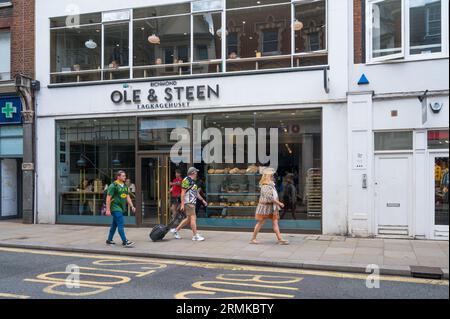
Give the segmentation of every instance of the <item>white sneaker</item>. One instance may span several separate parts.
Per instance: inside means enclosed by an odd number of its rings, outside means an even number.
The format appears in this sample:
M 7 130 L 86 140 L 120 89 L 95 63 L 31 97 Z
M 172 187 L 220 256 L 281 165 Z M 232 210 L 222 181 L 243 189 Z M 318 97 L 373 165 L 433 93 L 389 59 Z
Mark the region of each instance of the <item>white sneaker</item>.
M 196 236 L 193 236 L 192 240 L 195 241 L 204 241 L 205 239 L 205 238 L 198 234 L 194 235 Z
M 181 239 L 181 238 L 180 234 L 175 230 L 177 229 L 171 229 L 170 231 L 174 236 L 175 239 Z

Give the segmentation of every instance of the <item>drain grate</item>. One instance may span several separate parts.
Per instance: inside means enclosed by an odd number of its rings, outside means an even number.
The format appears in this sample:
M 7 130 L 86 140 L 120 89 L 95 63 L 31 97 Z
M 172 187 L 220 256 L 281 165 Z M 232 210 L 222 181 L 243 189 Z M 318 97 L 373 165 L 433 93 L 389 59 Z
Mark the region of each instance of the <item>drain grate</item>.
M 413 266 L 410 266 L 411 276 L 415 278 L 433 279 L 442 280 L 444 275 L 442 269 L 437 267 L 414 266 Z

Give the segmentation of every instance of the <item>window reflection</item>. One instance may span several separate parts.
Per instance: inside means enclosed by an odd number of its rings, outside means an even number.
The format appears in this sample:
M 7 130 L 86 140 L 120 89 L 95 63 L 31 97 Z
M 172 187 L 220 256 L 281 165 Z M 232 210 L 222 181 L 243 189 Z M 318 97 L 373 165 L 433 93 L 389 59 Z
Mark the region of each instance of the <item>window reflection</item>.
M 280 212 L 280 216 L 283 221 L 302 220 L 308 220 L 312 228 L 316 227 L 320 229 L 320 224 L 322 209 L 322 193 L 321 110 L 296 110 L 296 111 L 264 112 L 247 112 L 224 114 L 194 115 L 194 121 L 200 121 L 204 129 L 208 128 L 220 131 L 222 135 L 222 158 L 226 153 L 225 144 L 229 143 L 233 144 L 240 140 L 244 141 L 244 146 L 233 145 L 234 159 L 234 164 L 214 163 L 212 158 L 206 158 L 204 153 L 194 148 L 194 161 L 203 163 L 195 166 L 201 170 L 202 182 L 205 186 L 206 194 L 209 204 L 208 208 L 199 210 L 198 217 L 212 220 L 216 219 L 221 220 L 227 219 L 244 220 L 254 218 L 254 213 L 259 195 L 260 168 L 270 164 L 260 162 L 256 155 L 261 144 L 255 145 L 250 142 L 252 132 L 257 132 L 262 129 L 278 128 L 278 164 L 276 178 L 276 185 L 280 198 L 287 206 Z M 234 135 L 227 135 L 227 131 L 238 128 L 245 130 L 244 134 L 235 131 Z M 202 143 L 204 148 L 210 141 L 206 140 Z
M 410 0 L 410 38 L 411 54 L 420 54 L 442 52 L 442 25 L 441 0 Z
M 449 157 L 440 157 L 435 159 L 435 176 L 434 180 L 435 194 L 435 224 L 449 226 L 449 200 L 448 196 L 449 186 Z
M 326 24 L 325 20 L 326 16 L 326 1 L 316 1 L 314 2 L 295 5 L 295 20 L 293 24 L 295 35 L 295 53 L 301 53 L 312 52 L 326 49 Z
M 52 45 L 51 54 L 51 73 L 60 73 L 52 75 L 52 81 L 58 83 L 88 81 L 100 80 L 101 76 L 100 72 L 101 66 L 101 50 L 102 46 L 101 37 L 101 25 L 96 25 L 92 26 L 83 26 L 76 28 L 67 28 L 51 30 L 51 41 Z M 70 76 L 64 73 L 72 73 Z
M 120 169 L 126 170 L 130 183 L 135 183 L 135 119 L 124 118 L 119 120 L 104 119 L 98 120 L 86 120 L 62 121 L 57 123 L 57 148 L 58 168 L 57 172 L 58 214 L 63 215 L 105 216 L 105 191 L 107 187 L 114 179 L 114 172 Z M 132 217 L 133 213 L 129 211 L 127 215 Z
M 135 72 L 135 77 L 145 77 L 175 75 L 190 74 L 190 16 L 184 16 L 148 19 L 134 22 L 134 65 L 138 67 Z
M 200 62 L 200 63 L 193 65 L 193 73 L 217 73 L 221 71 L 222 45 L 222 23 L 221 12 L 216 13 L 205 13 L 197 15 L 194 15 L 193 21 L 194 33 L 194 62 Z M 208 61 L 214 61 L 213 63 L 209 63 Z
M 171 134 L 174 129 L 189 129 L 190 127 L 188 119 L 184 118 L 159 118 L 157 119 L 153 118 L 151 119 L 141 119 L 139 123 L 139 149 L 148 151 L 155 150 L 161 151 L 163 150 L 170 151 L 172 147 L 176 144 L 177 140 L 171 140 Z
M 109 80 L 116 79 L 129 78 L 129 71 L 127 68 L 129 65 L 129 24 L 128 23 L 123 23 L 107 25 L 104 26 L 104 32 L 105 46 L 104 51 L 105 55 L 104 57 L 105 65 L 104 69 L 108 70 L 105 74 L 105 79 Z
M 382 57 L 397 54 L 402 52 L 402 0 L 387 0 L 379 3 L 374 3 L 373 8 L 373 30 L 372 49 L 374 58 Z
M 114 12 L 94 13 L 83 14 L 76 17 L 58 17 L 50 19 L 51 31 L 51 83 L 62 83 L 121 79 L 136 78 L 146 78 L 223 72 L 223 66 L 228 72 L 298 67 L 316 65 L 326 65 L 328 61 L 326 49 L 326 0 L 292 2 L 284 0 L 238 1 L 228 0 L 224 9 L 222 0 L 200 0 L 179 4 L 139 8 Z M 132 25 L 133 56 L 130 57 L 130 25 Z M 133 73 L 130 72 L 130 58 L 133 59 Z M 292 44 L 292 29 L 295 29 L 295 40 Z M 295 22 L 290 16 L 295 9 Z M 226 10 L 226 21 L 221 20 Z M 133 25 L 129 20 L 133 12 Z M 221 51 L 224 43 L 225 51 Z
M 291 57 L 277 57 L 275 56 L 291 55 L 291 9 L 290 5 L 281 5 L 277 6 L 228 11 L 226 24 L 228 33 L 227 42 L 228 59 L 227 70 L 232 71 L 246 70 L 265 69 L 287 67 L 291 65 Z M 242 61 L 239 59 L 247 59 Z

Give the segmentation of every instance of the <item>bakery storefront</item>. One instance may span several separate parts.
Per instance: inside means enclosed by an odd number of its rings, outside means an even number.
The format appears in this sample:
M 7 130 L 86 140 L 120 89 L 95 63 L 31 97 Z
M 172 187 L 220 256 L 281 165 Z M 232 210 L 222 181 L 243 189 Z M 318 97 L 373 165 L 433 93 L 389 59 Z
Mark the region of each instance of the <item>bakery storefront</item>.
M 170 218 L 170 184 L 179 169 L 184 176 L 191 165 L 200 169 L 200 185 L 209 205 L 196 207 L 202 229 L 252 229 L 255 223 L 254 215 L 259 196 L 259 182 L 262 170 L 267 167 L 277 168 L 276 184 L 281 199 L 289 205 L 281 213 L 281 227 L 286 231 L 339 234 L 346 232 L 346 171 L 341 169 L 347 159 L 346 115 L 345 64 L 329 65 L 329 60 L 337 61 L 346 55 L 346 46 L 337 46 L 333 52 L 328 51 L 330 25 L 339 32 L 347 32 L 341 22 L 348 10 L 332 1 L 275 0 L 253 1 L 230 0 L 166 1 L 129 1 L 125 5 L 81 0 L 79 14 L 70 15 L 57 6 L 37 5 L 37 38 L 42 39 L 35 58 L 43 63 L 36 66 L 42 89 L 38 94 L 37 127 L 37 214 L 39 223 L 107 225 L 111 220 L 105 214 L 105 191 L 117 170 L 126 170 L 137 212 L 127 211 L 126 225 L 145 226 L 168 222 Z M 63 0 L 61 6 L 72 4 L 67 0 Z
M 136 215 L 130 210 L 126 219 L 128 224 L 145 226 L 168 222 L 170 218 L 170 183 L 175 177 L 175 171 L 180 170 L 184 176 L 188 167 L 195 166 L 201 170 L 199 183 L 209 203 L 209 207 L 197 206 L 199 225 L 208 228 L 219 228 L 248 229 L 254 226 L 254 214 L 259 195 L 259 182 L 262 170 L 267 166 L 277 167 L 276 183 L 281 198 L 291 204 L 281 213 L 283 229 L 321 232 L 322 197 L 322 109 L 258 111 L 212 112 L 162 116 L 148 116 L 148 109 L 189 107 L 178 102 L 161 103 L 136 103 L 136 107 L 144 110 L 141 116 L 56 121 L 57 155 L 57 223 L 72 223 L 105 224 L 110 221 L 105 215 L 105 189 L 112 180 L 115 171 L 122 169 L 127 172 L 133 199 L 138 209 Z M 125 94 L 116 91 L 110 95 L 115 104 L 124 103 Z

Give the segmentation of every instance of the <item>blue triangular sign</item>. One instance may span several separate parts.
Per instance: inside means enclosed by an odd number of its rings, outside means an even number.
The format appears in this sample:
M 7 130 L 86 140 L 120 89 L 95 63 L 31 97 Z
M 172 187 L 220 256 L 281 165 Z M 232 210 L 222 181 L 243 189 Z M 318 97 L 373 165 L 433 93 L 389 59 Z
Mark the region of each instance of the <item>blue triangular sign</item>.
M 363 74 L 360 79 L 358 83 L 358 85 L 366 85 L 370 83 L 365 74 Z

